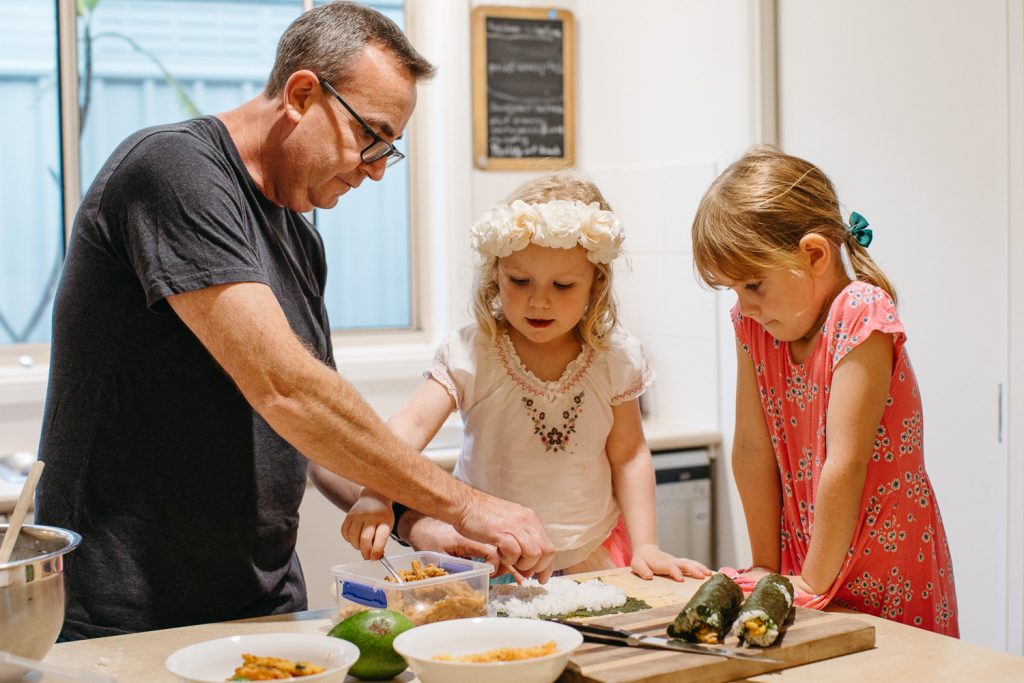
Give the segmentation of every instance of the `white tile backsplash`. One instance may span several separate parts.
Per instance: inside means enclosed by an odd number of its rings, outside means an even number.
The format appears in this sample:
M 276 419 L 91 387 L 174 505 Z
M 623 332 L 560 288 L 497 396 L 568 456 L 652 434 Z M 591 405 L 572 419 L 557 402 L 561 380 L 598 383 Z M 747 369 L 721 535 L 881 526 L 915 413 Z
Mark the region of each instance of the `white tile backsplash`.
M 686 421 L 701 424 L 718 425 L 718 346 L 716 341 L 689 341 L 667 336 L 648 335 L 642 339 L 658 377 L 649 389 L 650 395 L 648 403 L 652 414 L 660 419 Z
M 631 257 L 629 267 L 616 269 L 615 286 L 618 297 L 620 318 L 624 326 L 636 335 L 656 334 L 690 340 L 707 341 L 716 339 L 716 293 L 703 287 L 698 281 L 693 271 L 691 256 L 684 254 L 639 254 Z
M 627 253 L 637 255 L 648 253 L 690 253 L 690 227 L 700 200 L 715 176 L 716 164 L 709 162 L 695 162 L 682 164 L 667 164 L 625 168 L 608 168 L 586 169 L 613 208 L 619 215 L 626 232 L 625 249 Z

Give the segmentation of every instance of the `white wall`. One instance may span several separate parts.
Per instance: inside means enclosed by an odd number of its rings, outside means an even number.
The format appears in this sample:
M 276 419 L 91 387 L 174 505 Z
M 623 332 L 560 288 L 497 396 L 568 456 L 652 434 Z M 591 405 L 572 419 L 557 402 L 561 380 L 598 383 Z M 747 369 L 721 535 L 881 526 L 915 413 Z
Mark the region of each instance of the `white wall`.
M 1008 93 L 1023 86 L 1008 79 L 1007 10 L 1014 1 L 863 0 L 857 3 L 781 0 L 779 4 L 779 140 L 787 151 L 811 159 L 832 175 L 842 202 L 871 220 L 875 239 L 869 251 L 895 283 L 908 336 L 907 347 L 921 388 L 924 408 L 926 463 L 948 534 L 957 586 L 962 638 L 997 648 L 1006 648 L 1008 620 L 1020 609 L 1008 606 L 1008 497 L 1023 493 L 1008 488 L 1007 425 L 1000 411 L 1000 389 L 1005 399 L 1009 357 L 1009 169 L 1010 129 L 1024 129 L 1024 122 L 1009 119 Z

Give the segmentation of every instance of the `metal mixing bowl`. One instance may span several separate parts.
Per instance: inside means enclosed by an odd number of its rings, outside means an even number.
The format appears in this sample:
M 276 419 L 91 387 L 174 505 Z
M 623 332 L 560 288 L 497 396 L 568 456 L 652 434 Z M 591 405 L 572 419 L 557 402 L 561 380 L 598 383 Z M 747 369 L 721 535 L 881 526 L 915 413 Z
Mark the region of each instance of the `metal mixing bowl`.
M 0 649 L 22 657 L 40 660 L 49 652 L 61 629 L 65 613 L 64 556 L 78 546 L 82 537 L 77 533 L 60 528 L 36 525 L 23 525 L 9 562 L 0 564 Z M 13 672 L 5 671 L 6 665 L 0 663 L 0 680 Z M 0 540 L 6 534 L 8 525 L 4 524 L 0 526 Z

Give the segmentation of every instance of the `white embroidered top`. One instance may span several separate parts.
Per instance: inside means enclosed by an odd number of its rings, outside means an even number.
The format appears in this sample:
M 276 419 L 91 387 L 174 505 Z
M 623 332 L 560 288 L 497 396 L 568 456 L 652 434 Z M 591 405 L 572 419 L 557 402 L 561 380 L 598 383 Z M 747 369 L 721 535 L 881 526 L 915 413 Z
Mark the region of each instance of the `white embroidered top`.
M 432 368 L 423 375 L 441 383 L 453 398 L 464 422 L 464 436 L 454 475 L 477 488 L 533 509 L 542 521 L 556 549 L 554 569 L 562 569 L 582 561 L 606 539 L 617 522 L 620 511 L 613 495 L 610 465 L 604 448 L 614 420 L 611 407 L 639 397 L 655 378 L 639 340 L 623 330 L 613 331 L 609 350 L 599 352 L 586 345 L 557 381 L 541 381 L 522 364 L 507 333 L 500 333 L 496 343 L 472 324 L 453 332 L 436 353 Z

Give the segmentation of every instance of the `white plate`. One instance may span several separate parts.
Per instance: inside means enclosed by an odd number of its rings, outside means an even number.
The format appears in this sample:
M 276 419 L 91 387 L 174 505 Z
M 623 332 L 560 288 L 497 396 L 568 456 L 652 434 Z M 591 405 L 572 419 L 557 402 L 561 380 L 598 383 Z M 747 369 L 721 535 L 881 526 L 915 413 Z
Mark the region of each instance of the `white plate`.
M 188 683 L 222 683 L 233 675 L 235 669 L 243 664 L 242 653 L 250 653 L 257 656 L 274 657 L 292 660 L 304 660 L 327 669 L 322 673 L 293 679 L 313 683 L 341 683 L 349 669 L 359 657 L 359 649 L 353 644 L 344 640 L 320 634 L 290 633 L 270 633 L 266 634 L 239 635 L 202 642 L 177 650 L 166 659 L 165 666 L 169 671 Z
M 424 683 L 553 683 L 563 671 L 572 653 L 584 641 L 580 633 L 565 625 L 534 619 L 479 617 L 438 622 L 416 627 L 398 635 L 393 642 L 394 649 L 405 658 L 410 668 Z M 556 653 L 543 657 L 505 662 L 478 663 L 438 661 L 432 658 L 443 653 L 454 656 L 480 653 L 504 647 L 536 647 L 553 640 L 556 644 Z

